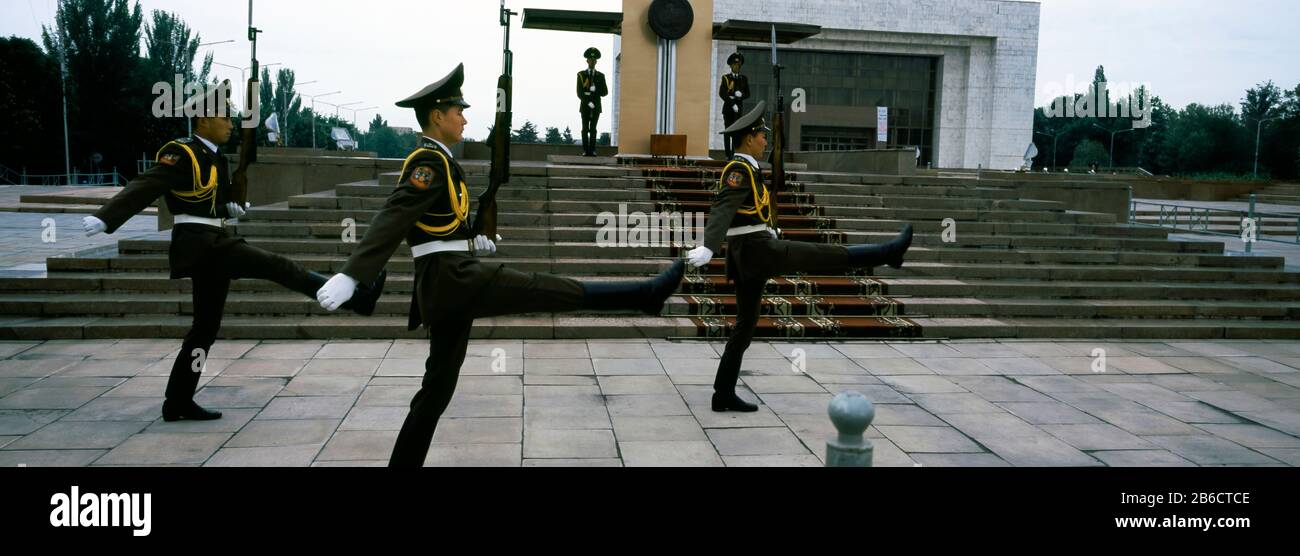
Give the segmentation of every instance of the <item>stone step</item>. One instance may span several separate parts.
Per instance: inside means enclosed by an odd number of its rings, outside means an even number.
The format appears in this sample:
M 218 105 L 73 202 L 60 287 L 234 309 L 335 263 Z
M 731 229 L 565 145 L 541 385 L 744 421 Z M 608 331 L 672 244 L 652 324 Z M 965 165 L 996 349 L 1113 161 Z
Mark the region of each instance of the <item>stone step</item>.
M 697 334 L 698 327 L 688 319 L 663 317 L 589 316 L 536 315 L 475 319 L 470 338 L 530 339 L 625 338 L 658 338 L 692 336 Z M 230 317 L 223 319 L 219 337 L 225 339 L 425 339 L 429 333 L 423 329 L 407 331 L 407 317 L 370 317 L 329 315 L 294 318 Z M 193 321 L 188 317 L 70 317 L 49 319 L 17 316 L 0 318 L 0 340 L 151 338 L 184 338 Z
M 1300 299 L 1300 288 L 1293 282 L 1244 281 L 1233 283 L 1207 283 L 1166 281 L 1118 282 L 1101 277 L 1089 279 L 924 278 L 882 275 L 870 277 L 854 276 L 820 276 L 776 278 L 769 285 L 769 293 L 787 295 L 877 295 L 939 297 L 1015 297 L 1101 299 L 1156 299 L 1287 300 Z M 165 259 L 153 257 L 154 267 L 140 266 L 138 272 L 110 273 L 89 271 L 53 272 L 47 277 L 0 277 L 0 292 L 19 294 L 74 292 L 165 292 L 186 291 L 187 280 L 167 278 Z M 639 264 L 589 261 L 530 262 L 518 260 L 510 262 L 510 268 L 584 278 L 601 275 L 615 277 L 642 278 L 658 272 L 666 265 L 666 261 L 647 261 Z M 710 294 L 731 292 L 735 289 L 719 274 L 689 274 L 681 289 L 683 294 Z M 413 267 L 395 262 L 388 265 L 390 276 L 385 290 L 394 293 L 410 293 Z M 231 291 L 264 292 L 284 291 L 279 285 L 263 280 L 238 280 L 232 283 Z M 332 272 L 316 261 L 302 261 L 307 268 L 325 273 Z
M 1072 249 L 1082 251 L 1109 251 L 1223 254 L 1222 243 L 1210 241 L 1170 241 L 1153 238 L 1149 239 L 1095 236 L 1012 236 L 961 234 L 956 242 L 946 243 L 939 235 L 917 234 L 912 241 L 915 247 L 999 249 Z M 616 258 L 630 256 L 671 256 L 670 242 L 658 246 L 637 247 L 599 246 L 597 240 L 620 240 L 635 241 L 639 237 L 628 234 L 629 230 L 611 227 L 603 231 L 597 227 L 564 226 L 551 228 L 547 232 L 550 242 L 514 240 L 506 229 L 497 251 L 502 256 L 522 256 L 541 257 L 556 256 L 604 258 Z M 247 241 L 284 255 L 335 253 L 350 253 L 356 244 L 333 239 L 268 239 L 263 236 L 248 236 Z M 120 240 L 119 251 L 123 253 L 165 253 L 170 246 L 166 239 Z M 846 244 L 879 243 L 892 239 L 897 232 L 890 227 L 881 231 L 841 231 L 843 240 Z M 692 228 L 676 237 L 666 235 L 658 236 L 662 241 L 685 239 L 687 245 L 693 246 L 702 235 L 702 229 Z M 795 240 L 817 241 L 818 230 L 785 230 L 785 236 Z M 68 264 L 66 257 L 50 258 L 58 264 Z M 404 242 L 398 249 L 400 253 L 410 253 Z M 647 232 L 644 245 L 651 245 L 652 239 Z
M 66 272 L 56 273 L 47 278 L 29 277 L 0 277 L 0 293 L 17 295 L 44 295 L 52 299 L 72 291 L 81 294 L 128 294 L 187 293 L 191 290 L 190 279 L 171 279 L 166 272 L 148 271 L 142 272 L 111 274 L 88 272 Z M 267 294 L 286 294 L 287 289 L 270 281 L 251 279 L 232 280 L 230 287 L 230 293 Z M 392 295 L 404 296 L 408 300 L 413 288 L 413 270 L 396 271 L 390 268 L 385 287 L 385 296 Z M 609 282 L 641 280 L 660 271 L 660 264 L 642 265 L 646 271 L 617 276 L 599 276 L 554 272 L 554 274 L 587 280 Z
M 959 231 L 961 222 L 1009 223 L 1087 224 L 1096 225 L 1115 224 L 1115 216 L 1107 214 L 1068 212 L 901 209 L 896 208 L 820 206 L 819 210 L 822 216 L 828 217 L 915 222 L 956 220 Z M 639 212 L 646 214 L 653 212 L 698 212 L 707 214 L 708 204 L 659 205 L 652 203 L 626 203 L 561 201 L 549 203 L 546 213 L 534 205 L 515 212 L 502 211 L 498 213 L 498 224 L 505 226 L 534 226 L 552 224 L 556 215 L 565 215 L 570 219 L 562 221 L 571 226 L 575 215 L 594 223 L 601 213 L 616 215 L 622 210 L 628 213 Z M 360 223 L 369 223 L 378 211 L 369 209 L 293 209 L 278 207 L 253 207 L 252 212 L 243 222 L 294 222 L 339 224 L 347 219 Z M 782 205 L 781 215 L 798 215 L 802 209 L 796 206 Z
M 1266 203 L 1286 205 L 1300 205 L 1300 195 L 1261 194 L 1256 196 L 1256 203 Z M 1248 202 L 1249 198 L 1239 198 L 1238 201 Z
M 1018 338 L 1168 340 L 1177 339 L 1300 339 L 1300 323 L 1289 321 L 1255 321 L 1231 319 L 1066 319 L 1044 318 L 1010 318 L 998 319 L 933 317 L 912 319 L 922 328 L 925 337 L 966 338 Z
M 127 293 L 84 293 L 53 295 L 0 293 L 0 315 L 25 315 L 51 318 L 75 316 L 114 316 L 193 315 L 194 306 L 190 291 L 175 292 Z M 315 299 L 281 289 L 273 292 L 233 292 L 227 297 L 224 315 L 283 317 L 340 314 L 323 309 Z M 385 293 L 377 303 L 374 316 L 408 316 L 412 296 L 407 292 Z M 569 314 L 586 316 L 643 315 L 636 311 L 580 311 Z
M 766 316 L 824 316 L 991 317 L 1127 318 L 1181 319 L 1188 318 L 1294 319 L 1300 316 L 1300 302 L 1285 304 L 1249 301 L 1017 299 L 986 298 L 851 296 L 793 296 L 769 295 L 762 298 L 760 313 Z M 663 310 L 666 315 L 703 317 L 716 316 L 735 316 L 737 308 L 735 295 L 682 295 L 671 298 Z
M 503 241 L 498 244 L 498 252 L 492 259 L 503 261 L 526 260 L 531 263 L 545 262 L 551 258 L 570 258 L 590 256 L 593 260 L 615 261 L 648 257 L 668 257 L 669 246 L 624 247 L 614 246 L 602 247 L 593 242 L 569 241 L 562 240 L 547 242 Z M 358 243 L 346 243 L 339 241 L 312 239 L 284 239 L 246 238 L 249 243 L 276 253 L 298 260 L 302 257 L 311 258 L 332 258 L 342 261 L 355 249 Z M 123 240 L 119 242 L 119 254 L 128 256 L 168 253 L 170 241 L 155 239 L 144 240 Z M 398 246 L 394 260 L 409 259 L 411 254 L 410 247 L 404 242 Z M 579 239 L 592 239 L 592 232 L 574 235 Z
M 902 270 L 884 266 L 873 269 L 870 275 L 880 279 L 903 278 L 1004 279 L 1016 280 L 1121 282 L 1142 283 L 1191 283 L 1228 282 L 1240 284 L 1300 284 L 1300 274 L 1271 270 L 1260 270 L 1111 265 L 1020 265 L 910 261 Z M 722 276 L 725 269 L 725 263 L 719 257 L 703 268 L 706 274 Z
M 990 222 L 962 222 L 958 224 L 963 232 L 984 235 L 1023 235 L 1118 236 L 1134 238 L 1165 238 L 1170 231 L 1155 227 L 1108 224 L 1077 224 Z M 244 221 L 238 225 L 239 233 L 246 237 L 291 237 L 333 239 L 341 237 L 343 227 L 336 223 L 272 222 Z M 896 220 L 854 219 L 832 219 L 835 226 L 861 231 L 896 232 L 905 222 Z M 513 239 L 531 239 L 542 240 L 550 238 L 550 227 L 502 226 L 499 231 L 500 235 Z M 922 234 L 940 234 L 945 228 L 941 222 L 934 221 L 914 222 L 915 231 Z M 357 222 L 355 230 L 358 237 L 364 236 L 369 226 L 369 222 Z M 580 222 L 595 226 L 599 219 L 576 218 Z M 560 222 L 571 221 L 571 217 L 566 215 Z
M 714 193 L 702 191 L 697 195 L 681 195 L 670 192 L 662 194 L 646 191 L 644 195 L 632 195 L 633 191 L 603 190 L 592 190 L 596 195 L 580 196 L 569 190 L 558 197 L 546 198 L 539 196 L 524 198 L 498 197 L 498 209 L 503 212 L 521 213 L 616 212 L 623 210 L 628 212 L 673 211 L 691 210 L 708 213 Z M 971 211 L 1013 213 L 1041 211 L 1059 213 L 1064 211 L 1064 204 L 1049 201 L 1011 200 L 950 199 L 931 197 L 891 197 L 828 195 L 823 197 L 782 195 L 780 207 L 781 214 L 801 214 L 806 212 L 797 207 L 814 203 L 829 210 L 858 208 L 945 211 Z M 382 209 L 387 197 L 342 197 L 323 192 L 290 197 L 287 208 L 356 211 L 376 211 Z M 1042 215 L 1033 217 L 1043 221 Z
M 521 271 L 579 275 L 611 275 L 652 274 L 668 264 L 667 260 L 641 259 L 633 258 L 627 254 L 629 249 L 636 249 L 648 256 L 654 256 L 657 249 L 660 257 L 665 256 L 664 248 L 608 248 L 615 253 L 608 258 L 588 258 L 569 256 L 568 252 L 583 252 L 592 250 L 582 246 L 574 249 L 559 245 L 553 246 L 550 257 L 513 258 L 501 257 L 499 261 Z M 169 269 L 167 255 L 157 254 L 147 255 L 133 254 L 132 255 L 76 258 L 47 258 L 47 268 L 50 273 L 70 272 L 161 272 Z M 291 258 L 308 270 L 326 273 L 338 272 L 344 265 L 346 258 L 342 256 L 314 255 L 298 255 Z M 408 257 L 393 257 L 386 267 L 391 272 L 413 272 L 413 260 Z
M 1020 298 L 1126 299 L 1285 300 L 1300 300 L 1300 288 L 1293 284 L 1246 283 L 1242 284 L 1200 283 L 1131 283 L 1108 281 L 1047 281 L 1039 280 L 919 278 L 848 276 L 777 277 L 769 282 L 765 291 L 770 294 L 793 295 L 825 295 L 941 297 Z M 720 275 L 688 274 L 679 290 L 681 295 L 720 294 L 734 293 L 734 287 Z
M 51 204 L 41 203 L 28 203 L 24 202 L 17 205 L 10 205 L 0 206 L 0 211 L 7 212 L 56 214 L 94 214 L 103 207 L 98 204 L 90 205 L 58 203 Z M 138 214 L 147 215 L 157 215 L 157 208 L 147 207 Z

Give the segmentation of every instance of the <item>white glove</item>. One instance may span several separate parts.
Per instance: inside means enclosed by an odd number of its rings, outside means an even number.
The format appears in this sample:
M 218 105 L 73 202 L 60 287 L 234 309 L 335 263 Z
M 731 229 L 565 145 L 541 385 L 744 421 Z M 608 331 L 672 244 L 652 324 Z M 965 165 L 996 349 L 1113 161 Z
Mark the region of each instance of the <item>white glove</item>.
M 246 213 L 245 209 L 235 202 L 228 202 L 227 205 L 228 213 L 230 218 L 239 218 L 245 215 Z
M 742 91 L 736 91 L 734 94 L 737 99 L 741 98 L 744 96 Z
M 89 237 L 106 231 L 107 227 L 106 223 L 94 216 L 87 216 L 83 218 L 83 228 L 87 237 Z
M 594 102 L 588 102 L 588 107 L 594 110 L 595 106 Z
M 589 90 L 592 92 L 596 92 L 597 90 L 597 89 L 595 85 L 593 85 L 589 87 Z
M 734 112 L 738 112 L 740 107 L 738 106 L 740 105 L 733 105 L 732 107 L 732 111 Z
M 769 232 L 773 239 L 779 239 L 779 234 L 778 230 L 773 230 L 775 229 L 768 228 L 767 231 Z
M 474 238 L 473 243 L 474 254 L 477 256 L 490 256 L 496 253 L 496 246 L 494 242 L 484 235 L 480 234 Z M 497 236 L 499 241 L 500 236 Z
M 317 299 L 322 307 L 330 311 L 334 311 L 354 296 L 358 281 L 344 274 L 339 273 L 330 278 L 317 292 Z
M 700 246 L 691 250 L 687 255 L 688 262 L 694 267 L 704 267 L 713 257 L 713 252 L 708 248 L 704 246 Z

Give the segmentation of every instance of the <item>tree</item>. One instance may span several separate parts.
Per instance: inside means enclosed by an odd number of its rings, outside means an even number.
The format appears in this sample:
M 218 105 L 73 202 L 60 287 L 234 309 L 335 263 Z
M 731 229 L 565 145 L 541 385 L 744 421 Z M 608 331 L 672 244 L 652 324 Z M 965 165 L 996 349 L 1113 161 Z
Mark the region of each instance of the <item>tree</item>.
M 47 55 L 31 40 L 13 37 L 0 39 L 0 74 L 6 77 L 0 80 L 0 114 L 4 114 L 6 121 L 0 128 L 0 163 L 18 172 L 27 169 L 33 173 L 62 173 L 64 169 L 64 154 L 59 67 L 57 59 Z
M 69 125 L 72 132 L 73 165 L 83 170 L 108 170 L 114 167 L 129 172 L 143 138 L 141 120 L 151 116 L 150 89 L 140 85 L 140 47 L 143 16 L 139 5 L 130 6 L 126 0 L 60 0 L 53 28 L 43 26 L 42 36 L 45 48 L 56 59 L 66 60 L 69 102 Z M 91 154 L 102 154 L 103 162 L 97 165 L 90 163 Z
M 525 121 L 522 127 L 516 130 L 512 137 L 512 142 L 517 143 L 540 143 L 538 127 L 530 121 Z
M 1106 149 L 1100 142 L 1090 139 L 1088 139 L 1079 144 L 1076 148 L 1069 166 L 1077 168 L 1086 167 L 1095 162 L 1102 165 L 1107 160 L 1108 154 Z
M 570 128 L 566 126 L 563 132 L 562 139 L 563 144 L 572 145 L 576 143 L 576 141 L 571 132 Z
M 558 128 L 552 127 L 547 127 L 546 130 L 545 140 L 544 142 L 548 144 L 563 144 L 563 139 Z
M 1282 92 L 1271 80 L 1246 91 L 1246 95 L 1241 104 L 1241 112 L 1243 120 L 1249 123 L 1253 123 L 1274 116 L 1280 107 L 1283 97 Z
M 165 83 L 174 88 L 178 80 L 182 84 L 193 83 L 203 84 L 207 82 L 212 62 L 211 54 L 206 55 L 201 69 L 196 73 L 194 63 L 202 37 L 197 34 L 192 34 L 191 30 L 177 14 L 156 10 L 151 12 L 150 22 L 144 27 L 145 41 L 145 57 L 141 62 L 141 74 L 152 95 L 154 83 Z M 187 135 L 189 131 L 186 117 L 157 117 L 153 114 L 142 122 L 143 134 L 141 139 L 145 145 L 158 146 L 174 138 Z
M 1267 173 L 1277 178 L 1294 179 L 1296 175 L 1294 153 L 1300 146 L 1300 84 L 1293 89 L 1284 91 L 1269 81 L 1247 91 L 1242 104 L 1242 117 L 1252 149 L 1258 136 L 1259 142 L 1259 162 L 1261 174 Z M 1262 124 L 1259 123 L 1270 118 L 1278 118 Z
M 274 87 L 271 96 L 271 105 L 263 110 L 264 115 L 269 111 L 274 111 L 279 114 L 280 125 L 285 138 L 285 145 L 291 147 L 301 143 L 298 138 L 306 138 L 305 146 L 310 146 L 310 120 L 306 120 L 302 112 L 302 100 L 295 90 L 296 76 L 294 70 L 287 68 L 282 68 L 277 71 Z

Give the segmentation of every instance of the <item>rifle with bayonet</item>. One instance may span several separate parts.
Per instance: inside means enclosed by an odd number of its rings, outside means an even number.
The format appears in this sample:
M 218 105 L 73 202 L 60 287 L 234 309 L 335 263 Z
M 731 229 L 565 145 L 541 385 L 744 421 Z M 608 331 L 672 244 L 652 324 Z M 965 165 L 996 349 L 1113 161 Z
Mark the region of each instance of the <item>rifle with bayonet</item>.
M 777 40 L 775 27 L 773 24 L 771 34 L 771 54 L 777 99 L 772 118 L 772 148 L 770 162 L 772 168 L 771 173 L 770 206 L 770 226 L 779 233 L 778 212 L 778 194 L 786 188 L 783 158 L 785 147 L 785 112 L 784 97 L 781 82 L 781 72 L 783 68 L 777 63 Z
M 488 188 L 479 196 L 477 214 L 472 226 L 473 235 L 484 235 L 495 242 L 497 236 L 497 211 L 496 194 L 500 187 L 510 180 L 510 148 L 512 117 L 512 73 L 513 55 L 509 47 L 510 35 L 510 18 L 518 13 L 512 12 L 505 7 L 505 0 L 502 0 L 499 14 L 500 22 L 504 29 L 503 70 L 498 79 L 495 120 L 493 130 L 489 140 L 492 155 Z
M 260 123 L 260 113 L 258 106 L 260 99 L 260 67 L 257 57 L 257 34 L 262 31 L 253 27 L 252 0 L 249 0 L 249 15 L 248 38 L 251 44 L 251 71 L 246 90 L 245 115 L 241 120 L 240 143 L 238 151 L 239 161 L 237 168 L 231 175 L 231 200 L 237 203 L 241 208 L 248 205 L 248 169 L 257 160 L 257 142 Z

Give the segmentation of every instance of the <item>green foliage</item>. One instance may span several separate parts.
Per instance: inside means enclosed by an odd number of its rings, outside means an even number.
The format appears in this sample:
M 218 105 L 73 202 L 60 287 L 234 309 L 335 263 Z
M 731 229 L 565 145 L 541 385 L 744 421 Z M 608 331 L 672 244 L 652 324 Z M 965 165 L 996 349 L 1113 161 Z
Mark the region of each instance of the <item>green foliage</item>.
M 1106 167 L 1108 154 L 1106 149 L 1100 142 L 1089 139 L 1082 142 L 1075 149 L 1070 164 L 1071 167 L 1088 167 L 1094 162 L 1102 167 Z
M 523 125 L 512 134 L 512 142 L 517 143 L 539 143 L 540 139 L 537 126 L 530 121 L 526 121 Z
M 1238 110 L 1230 105 L 1210 106 L 1194 103 L 1178 111 L 1144 88 L 1136 95 L 1150 95 L 1141 106 L 1151 106 L 1150 127 L 1136 129 L 1131 118 L 1071 118 L 1049 117 L 1048 106 L 1034 110 L 1034 140 L 1040 154 L 1034 161 L 1035 167 L 1052 165 L 1054 135 L 1056 139 L 1056 161 L 1063 166 L 1068 158 L 1073 166 L 1084 167 L 1094 159 L 1104 166 L 1109 156 L 1111 137 L 1114 130 L 1114 165 L 1120 167 L 1140 166 L 1156 174 L 1175 175 L 1248 175 L 1254 172 L 1256 138 L 1259 145 L 1259 175 L 1270 174 L 1280 179 L 1294 179 L 1300 175 L 1300 85 L 1284 91 L 1269 81 L 1247 90 Z M 1098 67 L 1094 82 L 1105 81 L 1104 68 Z M 1111 98 L 1112 102 L 1134 106 L 1130 98 Z M 1069 104 L 1079 99 L 1080 95 L 1068 95 L 1060 101 Z
M 544 142 L 548 144 L 563 144 L 563 138 L 558 128 L 552 127 L 546 127 L 546 133 Z

